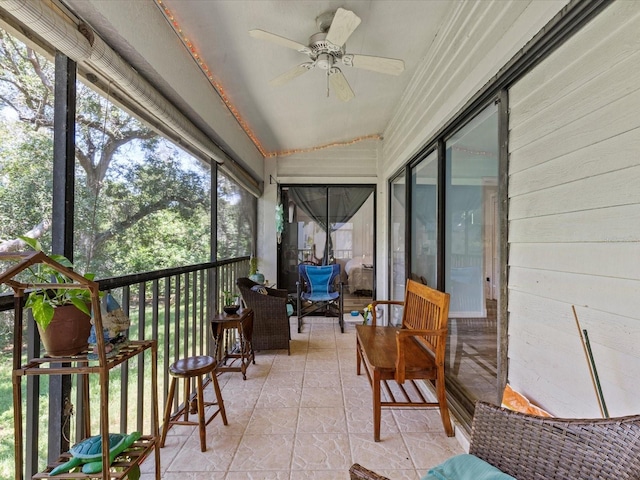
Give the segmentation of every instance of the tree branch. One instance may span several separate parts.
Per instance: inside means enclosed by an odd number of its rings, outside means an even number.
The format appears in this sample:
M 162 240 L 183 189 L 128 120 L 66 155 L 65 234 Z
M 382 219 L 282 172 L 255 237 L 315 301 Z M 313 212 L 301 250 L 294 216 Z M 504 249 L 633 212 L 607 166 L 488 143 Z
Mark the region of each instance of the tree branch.
M 53 93 L 54 89 L 49 79 L 44 72 L 42 66 L 38 57 L 33 49 L 27 47 L 27 54 L 25 59 L 31 64 L 37 76 L 39 77 L 42 84 L 49 92 Z
M 51 219 L 44 219 L 41 223 L 37 225 L 29 231 L 24 234 L 24 236 L 37 239 L 41 238 L 51 227 Z M 12 252 L 20 250 L 26 246 L 26 244 L 23 240 L 19 239 L 12 240 L 8 240 L 0 243 L 0 252 Z

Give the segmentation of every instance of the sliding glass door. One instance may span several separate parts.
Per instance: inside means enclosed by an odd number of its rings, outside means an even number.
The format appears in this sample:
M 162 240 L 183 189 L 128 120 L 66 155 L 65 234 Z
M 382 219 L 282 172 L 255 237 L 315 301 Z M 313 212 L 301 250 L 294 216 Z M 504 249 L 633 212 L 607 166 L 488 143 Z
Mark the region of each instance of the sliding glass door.
M 498 174 L 500 162 L 499 133 L 500 104 L 496 102 L 484 109 L 463 126 L 433 141 L 432 145 L 414 158 L 407 168 L 390 182 L 390 294 L 392 299 L 401 299 L 405 280 L 410 279 L 450 293 L 446 371 L 447 391 L 455 398 L 457 411 L 468 413 L 470 419 L 477 399 L 493 402 L 499 399 L 501 376 L 498 354 L 499 332 L 498 306 L 501 289 L 500 266 L 499 193 Z M 399 323 L 401 313 L 392 312 L 391 323 Z M 410 191 L 406 195 L 404 178 Z M 403 217 L 410 224 L 404 227 Z M 404 232 L 409 232 L 408 238 L 404 238 Z
M 411 169 L 411 202 L 414 207 L 411 212 L 411 265 L 410 278 L 437 289 L 437 207 L 437 183 L 438 159 L 435 150 Z
M 497 329 L 497 293 L 499 289 L 498 226 L 498 111 L 496 105 L 491 105 L 446 141 L 445 170 L 446 174 L 445 199 L 444 264 L 445 270 L 444 289 L 451 294 L 449 320 L 449 342 L 447 372 L 448 388 L 462 398 L 470 410 L 475 400 L 496 401 L 498 388 Z
M 405 242 L 406 232 L 406 196 L 407 192 L 405 175 L 403 173 L 392 180 L 390 184 L 391 191 L 390 202 L 390 252 L 391 257 L 390 266 L 390 300 L 404 300 L 406 284 L 406 246 Z M 390 324 L 399 325 L 402 319 L 402 307 L 394 306 L 391 310 Z
M 286 288 L 292 293 L 296 291 L 296 283 L 298 279 L 297 266 L 302 262 L 320 265 L 337 263 L 341 265 L 341 273 L 345 288 L 345 311 L 358 310 L 371 300 L 374 287 L 374 186 L 304 186 L 293 185 L 281 187 L 281 199 L 284 211 L 285 225 L 279 250 L 279 261 L 278 284 L 281 288 Z

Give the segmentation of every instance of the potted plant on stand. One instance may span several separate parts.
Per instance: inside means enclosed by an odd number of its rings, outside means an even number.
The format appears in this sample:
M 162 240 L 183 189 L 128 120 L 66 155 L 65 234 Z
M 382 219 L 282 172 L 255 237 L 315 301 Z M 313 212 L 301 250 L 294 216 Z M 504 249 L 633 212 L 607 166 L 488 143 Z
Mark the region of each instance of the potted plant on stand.
M 224 290 L 223 293 L 223 309 L 225 313 L 231 315 L 236 314 L 240 307 L 238 303 L 238 295 L 229 291 Z
M 41 263 L 28 268 L 28 273 L 32 278 L 30 283 L 39 284 L 52 284 L 52 288 L 40 289 L 31 291 L 24 306 L 25 310 L 30 310 L 37 325 L 44 348 L 49 356 L 66 356 L 80 353 L 88 347 L 88 340 L 91 328 L 90 317 L 91 293 L 88 289 L 76 288 L 55 287 L 56 284 L 76 283 L 61 272 L 49 265 Z M 72 269 L 73 265 L 67 258 L 61 255 L 48 255 L 51 259 L 64 267 Z M 38 240 L 27 237 L 19 237 L 36 251 L 42 252 L 42 246 Z M 95 274 L 84 274 L 84 278 L 94 280 Z

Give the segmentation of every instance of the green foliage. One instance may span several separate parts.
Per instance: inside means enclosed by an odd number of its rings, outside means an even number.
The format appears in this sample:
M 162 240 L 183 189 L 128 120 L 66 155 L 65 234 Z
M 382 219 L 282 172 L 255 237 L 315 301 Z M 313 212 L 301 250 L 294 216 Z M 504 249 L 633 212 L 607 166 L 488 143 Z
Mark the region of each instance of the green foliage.
M 223 290 L 223 300 L 224 306 L 229 306 L 236 305 L 237 300 L 239 296 L 233 292 L 225 290 L 224 292 Z
M 54 309 L 59 306 L 72 305 L 90 316 L 88 305 L 91 300 L 90 291 L 86 289 L 52 288 L 47 289 L 32 291 L 25 302 L 25 310 L 31 310 L 34 320 L 39 324 L 41 328 L 46 329 L 54 317 Z M 75 282 L 51 266 L 44 264 L 38 264 L 27 269 L 32 278 L 24 280 L 30 283 L 49 283 L 54 284 L 73 283 Z M 36 251 L 42 251 L 42 246 L 38 240 L 22 236 L 21 239 Z M 67 268 L 73 268 L 72 263 L 62 255 L 50 255 L 50 258 Z M 84 274 L 86 279 L 93 280 L 95 274 Z
M 91 198 L 86 198 L 87 206 L 78 209 L 76 234 L 79 240 L 75 263 L 85 269 L 90 269 L 101 276 L 138 272 L 202 262 L 209 260 L 210 205 L 209 172 L 204 170 L 194 172 L 185 169 L 181 158 L 173 155 L 164 157 L 149 151 L 142 161 L 135 163 L 114 161 L 93 206 Z
M 53 149 L 51 132 L 43 130 L 36 131 L 28 125 L 18 122 L 12 123 L 0 118 L 0 220 L 0 240 L 13 239 L 41 223 L 44 218 L 50 219 L 52 207 L 52 153 Z
M 74 222 L 74 263 L 78 269 L 95 271 L 100 277 L 106 277 L 206 261 L 210 261 L 211 174 L 210 167 L 190 157 L 111 102 L 106 97 L 78 82 L 77 89 L 75 217 Z M 53 166 L 52 139 L 53 64 L 0 29 L 0 242 L 12 240 L 26 234 L 40 238 L 46 249 L 50 247 Z
M 254 229 L 256 213 L 256 199 L 249 193 L 241 188 L 230 179 L 223 175 L 219 174 L 217 186 L 217 199 L 218 203 L 217 218 L 217 232 L 218 244 L 217 259 L 225 259 L 248 255 L 255 250 L 254 240 L 255 234 Z
M 13 311 L 5 311 L 0 313 L 0 351 L 7 345 L 12 345 L 13 333 Z
M 258 267 L 258 261 L 257 257 L 253 256 L 250 258 L 249 265 L 249 275 L 253 275 L 257 273 Z

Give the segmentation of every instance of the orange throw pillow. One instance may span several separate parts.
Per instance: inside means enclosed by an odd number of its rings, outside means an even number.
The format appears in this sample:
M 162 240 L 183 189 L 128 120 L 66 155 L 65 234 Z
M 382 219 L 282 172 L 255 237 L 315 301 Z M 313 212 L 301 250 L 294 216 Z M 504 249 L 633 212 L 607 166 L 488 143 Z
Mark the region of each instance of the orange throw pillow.
M 549 413 L 533 404 L 522 394 L 512 389 L 508 383 L 504 391 L 502 401 L 502 407 L 515 411 L 528 414 L 545 417 L 553 417 Z

